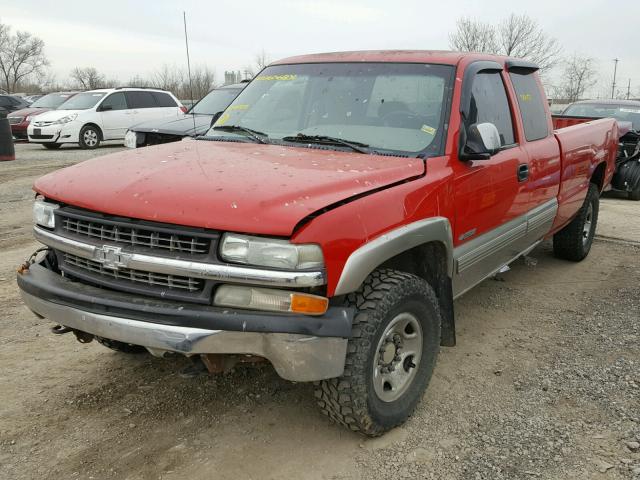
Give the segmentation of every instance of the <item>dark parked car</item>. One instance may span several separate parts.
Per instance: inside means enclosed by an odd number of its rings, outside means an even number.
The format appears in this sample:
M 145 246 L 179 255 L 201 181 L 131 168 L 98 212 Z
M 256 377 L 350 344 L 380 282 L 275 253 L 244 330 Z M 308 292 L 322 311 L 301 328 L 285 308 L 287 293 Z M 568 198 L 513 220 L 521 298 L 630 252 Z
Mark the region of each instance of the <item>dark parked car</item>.
M 630 199 L 640 201 L 640 101 L 630 100 L 586 100 L 573 103 L 566 108 L 560 116 L 554 116 L 554 124 L 560 127 L 589 121 L 600 118 L 614 118 L 621 123 L 619 149 L 616 164 L 616 171 L 611 183 L 612 190 L 627 194 Z
M 204 134 L 210 127 L 216 116 L 223 112 L 248 83 L 240 83 L 228 85 L 214 89 L 192 107 L 181 118 L 168 120 L 155 120 L 138 124 L 130 128 L 125 137 L 124 145 L 130 148 L 136 148 L 144 146 L 173 142 L 178 141 L 187 136 L 196 136 Z
M 0 107 L 4 112 L 8 113 L 25 108 L 30 104 L 20 97 L 17 96 L 0 94 Z
M 63 103 L 76 94 L 78 92 L 58 92 L 43 96 L 36 100 L 29 106 L 13 112 L 8 117 L 13 136 L 20 139 L 27 139 L 27 130 L 31 120 L 35 116 L 50 110 L 55 110 Z

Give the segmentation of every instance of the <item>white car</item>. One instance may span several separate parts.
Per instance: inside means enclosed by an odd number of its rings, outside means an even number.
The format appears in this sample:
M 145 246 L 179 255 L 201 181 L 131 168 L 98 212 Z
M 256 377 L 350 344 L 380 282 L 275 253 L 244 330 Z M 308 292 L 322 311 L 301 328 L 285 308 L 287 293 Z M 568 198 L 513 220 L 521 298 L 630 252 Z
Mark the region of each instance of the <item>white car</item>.
M 99 89 L 76 94 L 56 109 L 39 115 L 28 126 L 28 138 L 30 143 L 39 143 L 50 149 L 55 149 L 66 143 L 78 143 L 81 148 L 90 149 L 97 148 L 102 140 L 122 140 L 129 127 L 139 123 L 152 120 L 176 118 L 183 115 L 186 109 L 171 93 L 162 90 L 134 88 L 114 88 L 110 89 Z

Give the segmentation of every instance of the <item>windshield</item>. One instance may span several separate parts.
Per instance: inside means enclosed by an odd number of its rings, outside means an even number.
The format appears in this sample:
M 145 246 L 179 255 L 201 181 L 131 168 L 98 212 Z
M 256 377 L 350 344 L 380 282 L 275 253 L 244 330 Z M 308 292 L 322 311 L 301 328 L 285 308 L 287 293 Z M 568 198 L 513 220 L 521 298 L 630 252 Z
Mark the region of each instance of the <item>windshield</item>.
M 448 106 L 454 67 L 441 65 L 388 63 L 323 63 L 315 64 L 281 65 L 268 67 L 244 89 L 207 133 L 207 137 L 228 137 L 232 126 L 238 126 L 266 134 L 270 142 L 301 135 L 331 137 L 360 143 L 373 151 L 383 150 L 405 154 L 427 153 L 434 154 L 440 150 L 445 126 L 444 113 Z
M 57 110 L 82 110 L 91 108 L 95 106 L 107 93 L 101 92 L 83 92 L 75 95 L 59 106 Z
M 219 89 L 213 90 L 192 107 L 188 113 L 213 115 L 219 112 L 224 111 L 235 98 L 242 89 L 222 88 L 224 89 Z
M 590 117 L 611 117 L 617 120 L 631 122 L 634 130 L 640 130 L 640 105 L 600 104 L 594 103 L 592 104 L 578 104 L 570 105 L 563 113 L 563 115 Z
M 31 105 L 32 108 L 43 108 L 56 109 L 74 95 L 71 93 L 67 93 L 63 94 L 59 93 L 53 93 L 44 96 L 38 99 L 33 103 Z

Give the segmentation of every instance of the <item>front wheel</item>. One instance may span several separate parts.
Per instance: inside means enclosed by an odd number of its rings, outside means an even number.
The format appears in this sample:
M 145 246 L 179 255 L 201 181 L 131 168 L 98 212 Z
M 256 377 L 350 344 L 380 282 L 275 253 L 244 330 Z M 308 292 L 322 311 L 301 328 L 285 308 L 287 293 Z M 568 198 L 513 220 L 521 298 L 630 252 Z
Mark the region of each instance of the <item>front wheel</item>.
M 600 194 L 596 184 L 590 183 L 587 195 L 583 204 L 575 218 L 566 226 L 553 236 L 553 247 L 554 253 L 557 257 L 572 261 L 581 261 L 587 256 L 591 248 L 595 234 L 598 219 Z
M 315 395 L 321 410 L 334 421 L 367 436 L 377 436 L 405 422 L 421 399 L 433 373 L 440 344 L 441 321 L 437 297 L 429 284 L 417 276 L 389 269 L 375 270 L 357 291 L 348 296 L 347 303 L 357 309 L 348 349 L 344 372 L 341 377 L 317 382 Z
M 79 136 L 79 144 L 81 148 L 86 149 L 92 149 L 97 148 L 100 144 L 101 134 L 97 127 L 90 125 L 85 125 L 81 130 Z

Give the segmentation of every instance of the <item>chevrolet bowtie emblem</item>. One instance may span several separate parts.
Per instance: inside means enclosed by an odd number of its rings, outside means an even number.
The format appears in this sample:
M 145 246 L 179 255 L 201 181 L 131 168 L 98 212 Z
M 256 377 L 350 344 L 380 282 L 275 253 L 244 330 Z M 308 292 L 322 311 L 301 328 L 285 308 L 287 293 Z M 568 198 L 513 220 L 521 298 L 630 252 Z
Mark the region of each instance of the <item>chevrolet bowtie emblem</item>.
M 102 264 L 106 268 L 113 270 L 117 270 L 120 268 L 124 268 L 128 266 L 128 262 L 131 256 L 131 254 L 123 253 L 121 248 L 117 247 L 104 245 L 104 246 L 96 248 L 95 255 L 95 260 Z

